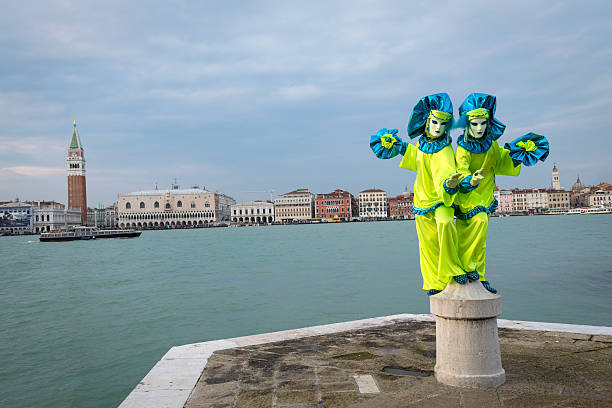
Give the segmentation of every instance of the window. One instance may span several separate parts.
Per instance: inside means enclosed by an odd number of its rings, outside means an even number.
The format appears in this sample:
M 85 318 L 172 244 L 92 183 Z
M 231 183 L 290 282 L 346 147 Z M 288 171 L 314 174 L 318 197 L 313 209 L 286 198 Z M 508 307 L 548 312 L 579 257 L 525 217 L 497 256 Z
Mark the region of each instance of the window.
M 125 208 L 127 209 L 131 209 L 131 203 L 129 202 L 127 202 Z
M 145 207 L 145 203 L 144 202 L 140 202 L 140 206 L 138 206 L 142 209 L 146 208 Z
M 179 200 L 177 203 L 177 207 L 180 207 L 178 208 L 182 207 L 182 201 Z
M 170 203 L 166 203 L 165 206 L 166 209 L 170 209 L 171 207 L 170 208 Z
M 207 208 L 210 207 L 210 203 L 206 202 L 208 203 L 205 203 L 205 207 Z
M 195 208 L 196 206 L 195 202 L 192 202 L 190 205 L 191 208 Z
M 156 201 L 154 204 L 154 208 L 159 208 L 159 202 Z

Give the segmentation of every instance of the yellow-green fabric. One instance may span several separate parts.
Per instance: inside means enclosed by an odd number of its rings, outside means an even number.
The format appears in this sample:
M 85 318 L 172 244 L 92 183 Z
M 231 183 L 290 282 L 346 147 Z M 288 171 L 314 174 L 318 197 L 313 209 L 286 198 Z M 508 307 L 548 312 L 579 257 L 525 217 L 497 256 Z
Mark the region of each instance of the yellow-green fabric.
M 507 149 L 503 148 L 494 140 L 491 146 L 485 153 L 472 153 L 458 145 L 456 155 L 457 171 L 466 177 L 481 168 L 485 169 L 483 178 L 475 189 L 466 193 L 458 193 L 454 203 L 462 214 L 468 214 L 472 211 L 476 212 L 480 208 L 488 208 L 494 203 L 495 175 L 519 176 L 521 165 L 515 167 Z M 486 242 L 489 214 L 483 211 L 476 214 L 465 220 L 457 216 L 456 225 L 458 240 L 458 250 L 462 268 L 468 272 L 478 270 L 480 280 L 484 280 L 485 268 Z
M 517 176 L 520 174 L 521 166 L 515 167 L 512 160 L 509 155 L 509 150 L 503 148 L 494 140 L 491 146 L 485 153 L 472 153 L 460 146 L 457 146 L 456 159 L 457 172 L 461 173 L 463 177 L 467 177 L 479 169 L 484 168 L 484 177 L 475 189 L 467 193 L 459 193 L 455 199 L 455 203 L 458 207 L 461 213 L 466 214 L 478 206 L 488 207 L 494 202 L 495 179 L 495 175 L 500 175 Z
M 409 144 L 401 162 L 399 167 L 417 172 L 417 177 L 414 186 L 414 207 L 423 210 L 432 209 L 437 205 L 441 204 L 448 207 L 452 206 L 456 194 L 450 195 L 444 188 L 444 182 L 451 175 L 455 173 L 456 167 L 454 151 L 450 145 L 446 146 L 436 153 L 429 154 L 419 150 L 416 146 Z
M 467 220 L 457 219 L 456 222 L 457 234 L 459 241 L 458 247 L 461 264 L 465 270 L 470 272 L 476 270 L 478 271 L 480 280 L 485 281 L 485 267 L 486 245 L 486 239 L 488 226 L 489 216 L 486 212 L 480 212 L 473 217 Z
M 420 262 L 423 279 L 423 290 L 427 291 L 431 289 L 443 290 L 453 277 L 466 273 L 462 270 L 458 254 L 458 245 L 456 228 L 453 221 L 454 213 L 452 206 L 456 194 L 451 195 L 444 188 L 443 184 L 448 177 L 456 172 L 454 152 L 450 145 L 446 146 L 436 153 L 425 153 L 413 145 L 409 144 L 400 165 L 401 168 L 416 171 L 417 175 L 414 187 L 414 206 L 420 209 L 429 211 L 422 215 L 415 215 L 415 221 L 419 242 Z
M 420 263 L 423 280 L 423 290 L 427 291 L 431 289 L 443 290 L 454 276 L 460 275 L 465 273 L 461 267 L 458 255 L 458 237 L 454 222 L 454 209 L 445 206 L 441 206 L 424 215 L 415 215 L 415 222 L 419 243 Z

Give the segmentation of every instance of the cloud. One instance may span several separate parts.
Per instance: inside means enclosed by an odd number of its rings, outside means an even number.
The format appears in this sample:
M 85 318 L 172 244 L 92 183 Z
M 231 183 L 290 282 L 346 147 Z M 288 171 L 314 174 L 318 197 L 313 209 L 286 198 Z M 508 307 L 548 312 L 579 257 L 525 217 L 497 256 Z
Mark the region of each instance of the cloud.
M 294 86 L 290 86 L 281 88 L 278 92 L 278 96 L 288 101 L 293 102 L 298 102 L 312 99 L 318 97 L 324 93 L 322 89 L 317 86 L 313 85 L 298 85 Z
M 174 102 L 181 102 L 187 104 L 196 104 L 225 103 L 228 99 L 237 98 L 243 98 L 252 93 L 252 89 L 248 87 L 220 87 L 216 88 L 199 88 L 201 89 L 185 88 L 179 89 L 175 88 L 155 89 L 149 90 L 147 93 L 150 97 L 170 100 Z
M 48 178 L 66 174 L 66 169 L 57 167 L 33 166 L 14 166 L 12 167 L 0 168 L 0 176 L 10 178 L 15 178 L 18 176 L 23 176 L 35 178 Z
M 40 92 L 34 92 L 16 91 L 14 92 L 0 92 L 0 124 L 16 123 L 19 122 L 23 126 L 28 126 L 33 121 L 38 121 L 45 119 L 53 118 L 65 113 L 66 109 L 64 104 L 54 101 L 50 101 L 48 96 Z
M 28 137 L 14 135 L 16 136 L 0 136 L 0 154 L 5 153 L 13 156 L 21 154 L 29 156 L 33 158 L 39 158 L 43 155 L 47 155 L 52 152 L 56 153 L 65 150 L 67 147 L 58 143 L 49 141 L 49 137 Z

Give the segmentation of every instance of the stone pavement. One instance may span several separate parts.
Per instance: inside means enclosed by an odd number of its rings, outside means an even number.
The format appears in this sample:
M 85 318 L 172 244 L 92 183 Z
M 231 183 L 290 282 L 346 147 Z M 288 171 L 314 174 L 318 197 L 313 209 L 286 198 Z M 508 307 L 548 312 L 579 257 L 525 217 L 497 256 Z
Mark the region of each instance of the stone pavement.
M 506 383 L 496 389 L 479 390 L 454 388 L 437 383 L 433 375 L 435 360 L 435 323 L 412 321 L 371 328 L 217 351 L 213 354 L 186 403 L 185 408 L 225 408 L 340 407 L 363 408 L 442 407 L 612 407 L 612 336 L 506 329 L 499 329 L 502 363 L 506 373 Z

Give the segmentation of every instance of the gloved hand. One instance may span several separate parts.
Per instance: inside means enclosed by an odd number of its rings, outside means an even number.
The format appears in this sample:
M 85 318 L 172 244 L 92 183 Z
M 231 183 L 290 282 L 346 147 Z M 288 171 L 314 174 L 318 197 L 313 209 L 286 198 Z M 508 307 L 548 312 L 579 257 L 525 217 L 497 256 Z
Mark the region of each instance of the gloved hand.
M 473 186 L 477 186 L 480 182 L 485 176 L 485 169 L 481 168 L 473 173 L 470 183 Z
M 457 187 L 460 181 L 461 177 L 461 173 L 456 173 L 452 175 L 446 180 L 446 185 L 448 188 L 453 189 Z

